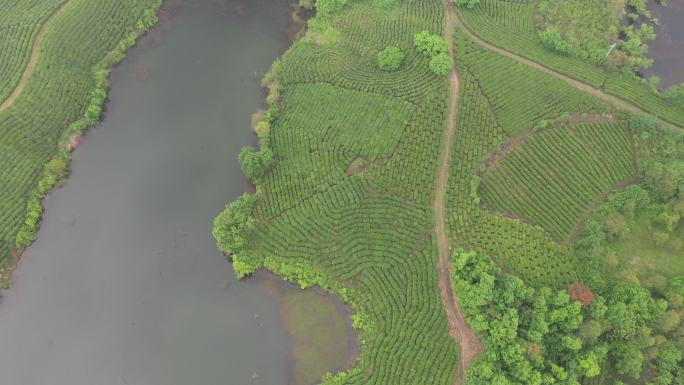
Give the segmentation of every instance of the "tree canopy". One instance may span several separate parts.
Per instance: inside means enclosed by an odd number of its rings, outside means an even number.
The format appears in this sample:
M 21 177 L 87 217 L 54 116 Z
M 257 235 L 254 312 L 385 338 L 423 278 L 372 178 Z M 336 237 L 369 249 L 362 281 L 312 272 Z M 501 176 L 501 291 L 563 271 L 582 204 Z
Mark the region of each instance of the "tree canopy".
M 399 69 L 405 57 L 405 55 L 398 47 L 390 46 L 383 50 L 378 53 L 378 64 L 379 68 L 385 71 L 395 71 Z

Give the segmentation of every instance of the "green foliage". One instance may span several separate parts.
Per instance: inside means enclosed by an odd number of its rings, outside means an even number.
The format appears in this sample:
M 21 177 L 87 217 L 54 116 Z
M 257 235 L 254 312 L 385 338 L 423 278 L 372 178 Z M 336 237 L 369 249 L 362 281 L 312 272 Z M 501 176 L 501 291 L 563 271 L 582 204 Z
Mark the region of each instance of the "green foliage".
M 648 67 L 653 62 L 645 57 L 647 47 L 641 41 L 653 40 L 655 36 L 654 29 L 650 24 L 642 23 L 636 29 L 632 26 L 621 26 L 621 19 L 625 12 L 623 3 L 617 0 L 579 0 L 570 2 L 549 0 L 544 0 L 539 3 L 539 13 L 542 20 L 541 26 L 543 30 L 539 32 L 539 37 L 545 46 L 557 52 L 568 55 L 573 55 L 592 64 L 604 64 L 608 56 L 609 48 L 613 42 L 619 42 L 608 62 L 611 66 L 625 67 L 629 70 Z M 639 9 L 638 14 L 646 16 L 644 0 L 635 0 Z
M 600 362 L 605 359 L 607 352 L 605 345 L 597 347 L 584 346 L 577 333 L 588 310 L 582 308 L 579 302 L 571 302 L 565 291 L 554 292 L 547 288 L 533 289 L 527 286 L 519 279 L 505 274 L 486 257 L 480 253 L 457 250 L 453 256 L 453 278 L 460 301 L 472 328 L 484 338 L 487 350 L 474 363 L 467 377 L 467 384 L 514 383 L 539 384 L 560 381 L 564 383 L 575 383 L 583 376 L 597 376 L 600 371 Z M 534 354 L 530 354 L 530 346 L 537 346 Z
M 663 94 L 666 100 L 670 101 L 680 106 L 684 106 L 684 84 L 680 84 L 669 87 L 665 90 Z
M 317 19 L 322 20 L 326 20 L 330 18 L 338 13 L 344 8 L 348 1 L 349 0 L 316 0 L 315 4 Z
M 635 379 L 639 379 L 641 375 L 644 359 L 643 354 L 638 347 L 630 344 L 622 344 L 614 350 L 613 354 L 616 360 L 615 366 L 617 373 L 631 377 Z
M 625 124 L 595 124 L 587 125 L 566 126 L 538 133 L 510 150 L 504 158 L 485 175 L 480 193 L 486 206 L 518 217 L 525 218 L 544 227 L 555 239 L 564 239 L 569 236 L 576 225 L 592 206 L 597 197 L 608 192 L 619 183 L 632 177 L 636 171 L 631 158 L 629 134 Z
M 268 121 L 259 121 L 256 125 L 254 129 L 254 130 L 257 135 L 259 139 L 264 140 L 269 136 L 271 125 Z
M 565 1 L 542 0 L 538 6 L 542 29 L 539 33 L 539 38 L 546 47 L 565 55 L 572 55 L 594 64 L 602 64 L 611 44 L 618 39 L 620 19 L 624 10 L 616 0 L 587 0 Z
M 243 194 L 240 198 L 227 205 L 225 209 L 215 218 L 212 233 L 217 242 L 218 249 L 227 254 L 238 254 L 244 247 L 246 243 L 248 234 L 255 226 L 255 220 L 253 213 L 257 198 L 255 195 Z
M 677 347 L 670 343 L 667 343 L 663 349 L 661 349 L 658 355 L 656 363 L 656 377 L 648 385 L 666 385 L 675 384 L 675 376 L 678 376 L 677 383 L 681 383 L 682 379 L 682 368 L 680 367 L 682 359 L 682 353 Z
M 414 44 L 418 51 L 427 57 L 434 57 L 441 54 L 448 54 L 448 43 L 440 36 L 433 34 L 426 30 L 424 30 L 414 35 Z
M 465 7 L 469 9 L 471 9 L 479 5 L 480 4 L 480 0 L 454 0 L 454 4 L 461 7 Z
M 309 10 L 314 9 L 314 0 L 299 0 L 299 3 L 300 7 L 306 10 Z
M 404 53 L 397 47 L 390 46 L 386 48 L 378 53 L 378 64 L 379 68 L 385 71 L 395 71 L 399 69 L 405 57 Z
M 504 273 L 481 253 L 459 249 L 454 253 L 452 278 L 462 306 L 472 328 L 484 338 L 486 349 L 474 363 L 467 377 L 467 384 L 517 383 L 532 384 L 577 384 L 583 378 L 597 377 L 602 374 L 604 363 L 614 361 L 616 372 L 640 380 L 647 361 L 646 352 L 654 347 L 657 352 L 654 364 L 657 369 L 656 384 L 671 384 L 677 374 L 682 356 L 681 350 L 671 343 L 657 345 L 657 341 L 666 341 L 662 336 L 653 337 L 650 328 L 667 307 L 667 303 L 656 299 L 645 289 L 631 285 L 620 285 L 607 291 L 606 297 L 595 296 L 592 305 L 583 307 L 579 302 L 570 301 L 566 291 L 555 292 L 545 287 L 534 289 L 528 287 L 518 279 Z
M 538 35 L 543 45 L 557 52 L 564 54 L 570 55 L 574 53 L 573 46 L 568 42 L 563 39 L 558 31 L 540 31 Z
M 267 146 L 257 151 L 252 146 L 247 146 L 242 148 L 239 155 L 240 164 L 243 172 L 252 183 L 257 183 L 261 181 L 266 171 L 271 165 L 273 161 L 273 153 Z
M 430 69 L 437 75 L 444 76 L 448 74 L 452 69 L 454 64 L 452 58 L 447 54 L 443 53 L 433 56 L 430 61 L 429 64 Z

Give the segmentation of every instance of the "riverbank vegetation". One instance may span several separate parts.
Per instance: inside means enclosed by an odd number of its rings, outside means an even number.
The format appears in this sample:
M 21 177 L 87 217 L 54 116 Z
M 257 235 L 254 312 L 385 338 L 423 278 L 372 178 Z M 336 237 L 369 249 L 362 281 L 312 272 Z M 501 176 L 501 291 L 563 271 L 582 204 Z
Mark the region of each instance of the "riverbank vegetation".
M 42 211 L 42 198 L 61 181 L 68 171 L 69 154 L 75 145 L 75 138 L 99 121 L 107 95 L 109 68 L 123 59 L 125 50 L 135 44 L 136 38 L 156 22 L 156 10 L 161 0 L 111 2 L 70 0 L 46 28 L 40 46 L 32 48 L 30 43 L 18 44 L 16 50 L 2 51 L 2 63 L 14 63 L 17 59 L 26 65 L 27 50 L 40 49 L 40 56 L 22 91 L 0 115 L 0 142 L 4 153 L 0 160 L 0 177 L 2 188 L 0 192 L 0 257 L 3 261 L 3 274 L 10 274 L 9 258 L 12 251 L 29 245 L 35 238 Z M 27 15 L 35 16 L 35 22 L 45 19 L 39 16 L 49 13 L 59 2 L 51 1 L 31 8 L 25 1 L 13 8 L 18 16 Z M 2 84 L 6 88 L 16 87 L 16 80 Z M 2 68 L 13 68 L 12 73 L 22 72 L 16 65 Z M 16 75 L 10 75 L 9 80 L 16 79 Z

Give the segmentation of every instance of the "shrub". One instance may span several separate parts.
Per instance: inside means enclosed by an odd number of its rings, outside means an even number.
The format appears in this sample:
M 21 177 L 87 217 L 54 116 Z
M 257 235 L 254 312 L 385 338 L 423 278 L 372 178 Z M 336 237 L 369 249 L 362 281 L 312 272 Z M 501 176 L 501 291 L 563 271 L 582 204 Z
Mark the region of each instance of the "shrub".
M 256 125 L 254 129 L 255 132 L 260 139 L 267 138 L 270 132 L 271 126 L 267 121 L 261 121 L 256 124 Z
M 390 46 L 386 48 L 378 53 L 378 64 L 379 68 L 385 71 L 395 71 L 399 69 L 405 57 L 404 53 L 397 47 Z
M 428 57 L 432 57 L 436 56 L 440 54 L 446 54 L 448 51 L 448 43 L 441 37 L 437 35 L 433 34 L 426 30 L 414 35 L 414 42 L 415 46 L 424 56 Z
M 249 180 L 255 184 L 260 182 L 267 168 L 271 165 L 273 158 L 272 152 L 269 148 L 265 147 L 258 151 L 256 151 L 252 146 L 244 146 L 239 155 L 239 159 L 242 170 Z
M 227 205 L 225 209 L 215 218 L 212 233 L 217 242 L 218 249 L 228 254 L 234 254 L 242 250 L 246 241 L 247 234 L 254 226 L 255 220 L 251 214 L 258 198 L 254 195 L 243 194 L 240 198 Z
M 684 83 L 672 86 L 665 90 L 663 94 L 664 98 L 669 101 L 673 102 L 679 105 L 684 107 Z
M 555 31 L 542 31 L 538 33 L 538 35 L 542 42 L 544 46 L 553 50 L 560 53 L 564 54 L 569 55 L 573 53 L 573 48 L 571 44 L 562 38 L 559 32 Z
M 469 9 L 471 9 L 475 7 L 480 4 L 480 0 L 454 0 L 454 4 L 458 6 L 464 6 Z
M 315 4 L 318 18 L 326 19 L 334 15 L 343 9 L 343 7 L 347 4 L 347 0 L 317 0 Z
M 430 61 L 429 66 L 432 71 L 436 74 L 441 76 L 446 75 L 450 72 L 453 67 L 453 60 L 450 56 L 445 53 L 441 53 L 433 57 Z

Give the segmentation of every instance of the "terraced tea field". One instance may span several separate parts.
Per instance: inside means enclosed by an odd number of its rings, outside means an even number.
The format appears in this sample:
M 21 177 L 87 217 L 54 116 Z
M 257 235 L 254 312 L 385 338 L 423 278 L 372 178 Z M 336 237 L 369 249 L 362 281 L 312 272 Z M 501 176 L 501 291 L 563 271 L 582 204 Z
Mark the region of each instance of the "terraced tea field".
M 597 200 L 619 184 L 631 181 L 636 171 L 631 155 L 629 132 L 623 124 L 590 124 L 563 127 L 539 133 L 526 141 L 509 149 L 499 162 L 490 166 L 479 191 L 486 206 L 543 227 L 557 240 L 566 239 L 583 216 L 587 214 Z
M 61 9 L 65 2 L 64 0 L 48 0 L 44 1 L 36 0 L 31 1 L 9 0 L 2 3 L 3 11 L 0 15 L 0 34 L 4 35 L 0 43 L 0 111 L 4 110 L 8 98 L 17 87 L 22 78 L 26 79 L 32 68 L 30 57 L 38 54 L 41 37 L 51 21 Z
M 41 212 L 40 199 L 55 184 L 66 168 L 68 135 L 81 133 L 87 126 L 98 123 L 108 84 L 108 67 L 122 58 L 124 50 L 135 42 L 136 28 L 146 28 L 154 22 L 154 11 L 159 4 L 158 0 L 121 2 L 70 0 L 37 2 L 10 2 L 11 13 L 3 6 L 2 17 L 12 18 L 12 39 L 2 39 L 3 44 L 11 44 L 1 51 L 2 77 L 0 96 L 4 101 L 17 85 L 26 67 L 38 27 L 50 13 L 54 15 L 41 33 L 37 62 L 25 84 L 21 84 L 21 93 L 12 96 L 12 103 L 0 112 L 0 215 L 0 259 L 6 259 L 14 247 L 27 245 L 33 238 Z M 54 157 L 59 158 L 47 168 L 46 164 Z M 23 237 L 16 239 L 22 227 Z M 58 154 L 60 143 L 63 150 Z

